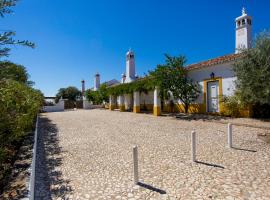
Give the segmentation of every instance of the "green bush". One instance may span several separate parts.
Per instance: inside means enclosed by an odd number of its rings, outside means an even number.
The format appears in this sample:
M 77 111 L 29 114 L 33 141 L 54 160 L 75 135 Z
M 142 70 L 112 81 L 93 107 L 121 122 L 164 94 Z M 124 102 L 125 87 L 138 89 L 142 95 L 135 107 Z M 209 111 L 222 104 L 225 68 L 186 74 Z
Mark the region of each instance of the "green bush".
M 26 70 L 24 66 L 13 63 L 9 61 L 1 61 L 0 64 L 0 80 L 4 79 L 15 80 L 21 83 L 27 84 L 29 85 L 33 84 L 27 79 L 29 79 L 29 75 Z
M 88 101 L 89 101 L 96 105 L 102 104 L 104 102 L 108 102 L 109 100 L 109 93 L 108 88 L 106 84 L 102 84 L 98 90 L 96 91 L 94 91 L 90 89 L 86 90 L 85 95 Z
M 223 102 L 224 110 L 222 114 L 227 116 L 236 117 L 240 117 L 241 115 L 240 110 L 243 109 L 244 105 L 241 100 L 239 96 L 236 93 L 236 95 L 224 97 L 223 100 Z
M 41 92 L 32 88 L 25 84 L 13 80 L 3 79 L 0 82 L 0 187 L 3 180 L 8 174 L 17 149 L 19 148 L 19 145 L 22 140 L 29 131 L 32 130 L 37 113 L 38 113 L 43 102 L 43 96 Z
M 13 80 L 0 80 L 0 122 L 1 120 L 0 127 L 0 145 L 13 143 L 13 141 L 20 140 L 22 136 L 24 136 L 25 132 L 30 130 L 32 128 L 33 122 L 35 118 L 41 107 L 43 98 L 40 92 L 32 88 Z

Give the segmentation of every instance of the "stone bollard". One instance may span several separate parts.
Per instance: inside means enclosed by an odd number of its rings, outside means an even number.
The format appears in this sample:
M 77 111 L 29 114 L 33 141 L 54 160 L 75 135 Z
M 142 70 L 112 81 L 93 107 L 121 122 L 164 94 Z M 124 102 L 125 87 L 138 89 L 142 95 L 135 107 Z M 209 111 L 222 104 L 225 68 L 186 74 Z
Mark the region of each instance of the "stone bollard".
M 133 165 L 134 179 L 134 183 L 137 184 L 138 184 L 139 180 L 138 164 L 138 148 L 137 146 L 133 146 Z
M 193 131 L 191 133 L 191 158 L 193 162 L 196 162 L 196 133 L 197 132 Z
M 232 148 L 232 124 L 230 123 L 228 123 L 228 147 L 231 148 Z

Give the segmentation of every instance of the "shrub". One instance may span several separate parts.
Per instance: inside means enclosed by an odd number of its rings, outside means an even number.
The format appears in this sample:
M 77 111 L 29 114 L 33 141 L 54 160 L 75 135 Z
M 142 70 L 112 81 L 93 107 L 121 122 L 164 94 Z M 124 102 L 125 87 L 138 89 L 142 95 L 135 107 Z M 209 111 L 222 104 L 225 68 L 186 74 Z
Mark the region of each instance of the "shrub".
M 29 79 L 29 75 L 26 70 L 24 66 L 13 63 L 9 61 L 1 61 L 0 64 L 0 79 L 6 79 L 15 80 L 21 83 L 27 84 L 30 85 L 33 83 L 28 80 Z
M 43 100 L 42 94 L 38 91 L 25 85 L 12 80 L 2 80 L 0 83 L 0 122 L 1 120 L 0 128 L 0 145 L 10 143 L 14 141 L 19 140 L 25 133 L 27 131 L 31 129 L 35 118 L 41 107 Z
M 34 89 L 24 84 L 13 80 L 3 79 L 0 82 L 0 187 L 1 183 L 10 170 L 10 166 L 14 157 L 16 148 L 17 150 L 20 143 L 24 137 L 33 127 L 33 123 L 37 114 L 38 113 L 43 102 L 43 96 L 40 91 Z
M 109 92 L 106 84 L 102 84 L 98 90 L 96 91 L 94 91 L 90 89 L 86 90 L 85 95 L 88 101 L 92 102 L 94 104 L 99 105 L 97 104 L 102 104 L 104 102 L 108 102 L 109 100 Z
M 227 96 L 223 98 L 223 103 L 224 109 L 222 113 L 224 115 L 234 117 L 240 117 L 241 113 L 240 112 L 241 109 L 243 109 L 244 105 L 240 99 L 240 97 L 236 94 L 232 96 Z

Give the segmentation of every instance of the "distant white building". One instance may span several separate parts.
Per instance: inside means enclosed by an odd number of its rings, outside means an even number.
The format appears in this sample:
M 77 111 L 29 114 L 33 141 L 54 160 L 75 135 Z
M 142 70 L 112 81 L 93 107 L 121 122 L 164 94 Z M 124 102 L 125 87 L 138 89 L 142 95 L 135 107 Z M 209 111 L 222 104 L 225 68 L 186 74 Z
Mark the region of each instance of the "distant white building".
M 236 77 L 233 71 L 232 67 L 235 60 L 239 59 L 241 55 L 241 49 L 246 49 L 251 48 L 252 40 L 252 18 L 247 14 L 245 9 L 243 7 L 242 15 L 235 19 L 236 29 L 236 37 L 235 52 L 231 54 L 204 61 L 186 66 L 188 72 L 188 76 L 194 81 L 199 83 L 201 90 L 201 94 L 194 104 L 190 106 L 189 112 L 196 113 L 219 113 L 223 111 L 222 104 L 222 98 L 225 96 L 230 96 L 234 94 Z M 154 91 L 149 91 L 147 94 L 135 92 L 132 96 L 127 94 L 114 99 L 114 97 L 110 97 L 110 108 L 113 109 L 119 107 L 121 111 L 133 109 L 134 112 L 139 112 L 143 109 L 149 110 L 153 110 L 155 115 L 160 115 L 161 111 L 161 104 L 157 89 Z M 126 55 L 126 73 L 121 76 L 121 83 L 128 83 L 136 80 L 135 71 L 135 56 L 133 51 L 129 50 Z M 184 108 L 180 101 L 174 100 L 175 105 L 174 110 L 179 111 L 184 111 Z M 169 102 L 165 102 L 163 106 L 162 105 L 164 111 L 169 111 L 170 107 Z M 249 111 L 248 109 L 242 112 L 242 116 L 249 116 Z

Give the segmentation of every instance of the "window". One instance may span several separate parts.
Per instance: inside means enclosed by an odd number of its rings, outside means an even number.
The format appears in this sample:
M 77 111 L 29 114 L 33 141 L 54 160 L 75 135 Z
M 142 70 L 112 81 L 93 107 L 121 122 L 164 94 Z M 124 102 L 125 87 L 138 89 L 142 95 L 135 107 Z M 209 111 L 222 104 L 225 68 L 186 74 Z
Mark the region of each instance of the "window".
M 246 23 L 244 18 L 242 21 L 242 25 L 245 25 Z

